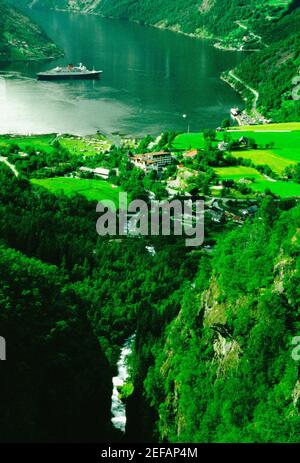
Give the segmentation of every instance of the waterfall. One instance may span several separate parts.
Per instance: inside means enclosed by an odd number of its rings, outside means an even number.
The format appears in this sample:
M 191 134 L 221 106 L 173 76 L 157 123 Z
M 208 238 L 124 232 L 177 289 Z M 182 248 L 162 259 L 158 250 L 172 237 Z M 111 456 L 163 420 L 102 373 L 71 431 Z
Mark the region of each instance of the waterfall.
M 124 433 L 126 429 L 126 405 L 120 400 L 119 395 L 118 387 L 123 386 L 129 376 L 127 363 L 128 359 L 132 352 L 133 345 L 135 340 L 135 334 L 131 336 L 124 342 L 117 365 L 118 369 L 118 375 L 115 377 L 113 377 L 113 383 L 112 404 L 111 406 L 112 420 L 111 420 L 114 428 L 119 430 Z

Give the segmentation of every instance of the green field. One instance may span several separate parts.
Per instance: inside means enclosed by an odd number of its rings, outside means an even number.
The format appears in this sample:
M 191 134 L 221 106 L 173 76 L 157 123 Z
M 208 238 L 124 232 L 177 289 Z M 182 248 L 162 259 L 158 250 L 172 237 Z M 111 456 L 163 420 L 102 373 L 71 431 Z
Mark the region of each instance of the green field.
M 118 203 L 120 188 L 115 187 L 111 184 L 103 180 L 85 179 L 79 179 L 60 177 L 53 177 L 55 178 L 43 179 L 36 179 L 30 180 L 33 184 L 47 189 L 54 194 L 59 194 L 63 193 L 68 196 L 72 196 L 76 194 L 81 194 L 91 201 L 101 201 L 108 200 Z
M 54 134 L 48 134 L 46 135 L 24 136 L 20 136 L 0 135 L 0 149 L 9 146 L 13 144 L 17 144 L 21 150 L 26 151 L 26 148 L 30 147 L 38 151 L 43 151 L 49 153 L 51 153 L 55 150 L 51 144 L 57 136 Z
M 292 164 L 296 164 L 296 161 L 287 159 L 278 155 L 274 152 L 270 150 L 246 150 L 244 151 L 238 151 L 232 152 L 232 155 L 237 158 L 249 159 L 256 165 L 268 165 L 275 173 L 282 174 L 286 167 Z
M 94 156 L 102 152 L 109 150 L 112 144 L 104 137 L 100 135 L 94 135 L 96 136 L 85 137 L 67 136 L 63 136 L 59 137 L 60 144 L 73 154 L 80 154 L 86 156 Z
M 244 151 L 237 151 L 233 153 L 234 156 L 252 159 L 254 163 L 258 165 L 263 164 L 269 165 L 271 169 L 278 173 L 282 173 L 287 166 L 300 161 L 300 123 L 287 123 L 283 124 L 278 124 L 243 127 L 238 127 L 227 132 L 233 140 L 237 140 L 243 136 L 254 139 L 258 145 L 258 150 Z M 174 149 L 180 149 L 184 150 L 191 149 L 200 149 L 204 148 L 205 144 L 203 133 L 185 133 L 177 136 L 173 143 Z M 222 140 L 225 134 L 221 132 L 217 134 L 218 140 Z
M 97 135 L 84 137 L 80 137 L 69 135 L 65 135 L 58 138 L 60 144 L 73 154 L 81 154 L 87 156 L 94 156 L 104 151 L 110 150 L 111 142 L 101 135 Z M 47 153 L 51 153 L 55 150 L 52 144 L 56 138 L 56 134 L 48 134 L 46 135 L 22 136 L 4 135 L 0 136 L 0 150 L 13 144 L 17 144 L 24 153 L 28 147 L 32 148 L 36 151 L 42 151 Z
M 254 191 L 264 193 L 267 188 L 273 193 L 283 198 L 286 198 L 295 196 L 300 197 L 300 184 L 295 183 L 291 182 L 276 181 L 270 181 L 267 179 L 260 173 L 256 170 L 252 168 L 241 166 L 236 167 L 232 167 L 216 168 L 214 169 L 217 174 L 221 179 L 226 180 L 233 180 L 237 182 L 242 179 L 252 179 L 253 183 L 246 185 Z
M 276 123 L 268 125 L 263 125 L 241 126 L 237 126 L 231 129 L 241 131 L 250 131 L 254 132 L 258 131 L 271 132 L 269 133 L 276 131 L 300 131 L 300 122 L 289 122 L 285 123 Z
M 249 178 L 250 179 L 257 180 L 257 179 L 261 180 L 265 180 L 265 179 L 261 173 L 260 173 L 255 169 L 250 167 L 240 166 L 228 167 L 216 168 L 214 169 L 217 174 L 221 179 L 228 180 L 232 179 L 238 182 L 241 179 Z
M 184 150 L 195 149 L 203 149 L 205 145 L 205 142 L 203 133 L 199 133 L 186 133 L 178 135 L 174 140 L 172 145 L 174 149 Z
M 270 182 L 266 180 L 257 182 L 251 185 L 251 188 L 256 191 L 264 193 L 267 188 L 273 193 L 283 198 L 294 197 L 300 197 L 300 184 L 289 182 L 280 181 L 274 182 Z
M 227 132 L 232 140 L 238 140 L 243 136 L 249 138 L 255 139 L 258 146 L 258 150 L 244 150 L 233 152 L 233 156 L 237 157 L 241 157 L 252 160 L 254 164 L 258 165 L 267 164 L 275 173 L 282 174 L 287 166 L 300 162 L 300 123 L 286 123 L 278 124 L 243 127 L 238 127 Z M 182 150 L 195 149 L 204 149 L 205 142 L 203 133 L 185 133 L 177 136 L 173 143 L 173 148 Z M 224 137 L 224 132 L 219 132 L 216 137 L 220 142 Z
M 236 132 L 230 132 L 231 139 L 238 140 L 242 136 L 254 139 L 258 145 L 260 150 L 266 147 L 266 145 L 271 145 L 271 148 L 267 148 L 268 152 L 278 156 L 278 158 L 283 158 L 291 163 L 296 162 L 300 162 L 300 131 L 282 132 L 250 131 L 240 131 Z

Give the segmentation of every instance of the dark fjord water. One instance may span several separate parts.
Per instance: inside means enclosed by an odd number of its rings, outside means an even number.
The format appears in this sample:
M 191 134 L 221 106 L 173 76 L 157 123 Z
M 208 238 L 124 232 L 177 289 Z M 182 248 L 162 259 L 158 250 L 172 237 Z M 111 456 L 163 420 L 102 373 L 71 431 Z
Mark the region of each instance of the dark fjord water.
M 216 50 L 206 42 L 170 32 L 123 22 L 103 19 L 97 16 L 33 10 L 30 14 L 41 24 L 46 31 L 65 51 L 65 58 L 48 63 L 24 63 L 0 65 L 0 71 L 5 80 L 1 79 L 0 110 L 0 133 L 17 132 L 25 133 L 62 132 L 83 134 L 94 133 L 97 129 L 108 134 L 116 132 L 128 135 L 156 134 L 165 129 L 186 130 L 188 121 L 181 116 L 186 113 L 192 130 L 208 127 L 216 127 L 234 105 L 241 105 L 240 97 L 218 77 L 223 70 L 234 67 L 242 58 L 241 53 Z M 104 73 L 99 82 L 82 81 L 62 82 L 38 82 L 35 77 L 37 72 L 70 62 L 75 63 L 82 62 L 91 68 L 103 69 Z

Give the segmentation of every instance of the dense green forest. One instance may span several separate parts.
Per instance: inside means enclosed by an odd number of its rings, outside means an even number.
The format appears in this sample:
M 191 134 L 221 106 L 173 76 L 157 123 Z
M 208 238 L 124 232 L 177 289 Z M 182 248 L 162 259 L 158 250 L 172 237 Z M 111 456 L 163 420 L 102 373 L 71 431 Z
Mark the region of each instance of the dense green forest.
M 50 40 L 37 24 L 16 9 L 5 2 L 0 0 L 0 61 L 22 60 L 33 59 L 43 59 L 57 57 L 61 55 L 62 51 L 58 49 L 56 45 Z
M 281 214 L 271 200 L 265 199 L 257 220 L 230 234 L 220 242 L 214 252 L 214 258 L 201 258 L 194 287 L 186 287 L 179 311 L 165 327 L 160 337 L 155 336 L 145 343 L 145 339 L 149 338 L 149 314 L 144 313 L 139 325 L 139 340 L 143 352 L 142 363 L 148 362 L 152 364 L 145 374 L 144 384 L 147 398 L 158 412 L 157 430 L 161 439 L 178 442 L 299 442 L 300 417 L 299 412 L 299 364 L 291 358 L 292 339 L 299 331 L 299 239 L 300 207 Z
M 170 27 L 176 26 L 184 32 L 211 35 L 218 38 L 225 37 L 238 28 L 235 22 L 237 20 L 247 20 L 251 24 L 257 25 L 261 21 L 265 21 L 267 16 L 276 18 L 284 12 L 291 2 L 290 0 L 284 0 L 279 2 L 255 0 L 223 0 L 219 1 L 185 0 L 170 1 L 160 0 L 156 2 L 134 0 L 125 0 L 121 1 L 115 0 L 103 0 L 99 7 L 100 11 L 107 15 L 111 15 L 115 17 L 120 17 L 127 18 L 148 24 L 157 24 L 161 22 Z
M 87 316 L 88 307 L 80 297 L 69 285 L 64 275 L 54 266 L 46 264 L 37 259 L 30 258 L 1 244 L 0 251 L 1 287 L 0 292 L 0 324 L 1 334 L 8 341 L 9 361 L 1 363 L 1 379 L 0 390 L 2 399 L 0 420 L 1 442 L 88 442 L 106 440 L 110 437 L 109 417 L 111 384 L 110 378 L 111 372 L 108 362 L 95 338 L 92 334 Z

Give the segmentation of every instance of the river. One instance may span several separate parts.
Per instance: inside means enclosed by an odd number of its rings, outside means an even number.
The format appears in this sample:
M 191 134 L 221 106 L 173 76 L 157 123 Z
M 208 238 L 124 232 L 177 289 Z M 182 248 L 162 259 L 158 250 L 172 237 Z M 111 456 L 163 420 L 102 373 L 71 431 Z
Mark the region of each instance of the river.
M 233 67 L 243 59 L 243 54 L 236 52 L 227 52 L 213 48 L 208 42 L 172 32 L 120 21 L 106 19 L 93 15 L 38 10 L 32 9 L 30 13 L 65 52 L 65 57 L 51 62 L 31 62 L 0 65 L 0 72 L 4 80 L 0 78 L 0 133 L 25 133 L 66 132 L 78 134 L 89 134 L 99 130 L 107 134 L 118 133 L 137 136 L 147 133 L 158 134 L 164 129 L 187 130 L 188 124 L 193 131 L 208 127 L 216 127 L 234 105 L 241 105 L 240 97 L 225 83 L 219 79 L 221 71 Z M 80 81 L 64 82 L 38 82 L 35 77 L 37 72 L 70 62 L 75 63 L 83 62 L 90 68 L 102 69 L 104 73 L 99 82 Z

